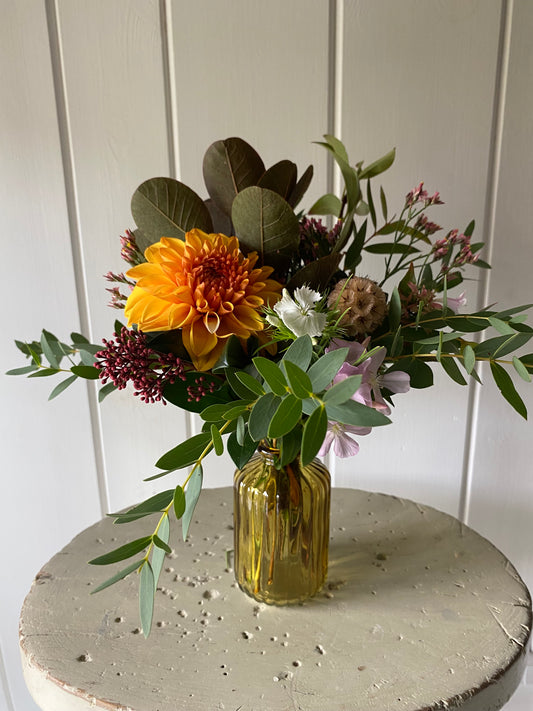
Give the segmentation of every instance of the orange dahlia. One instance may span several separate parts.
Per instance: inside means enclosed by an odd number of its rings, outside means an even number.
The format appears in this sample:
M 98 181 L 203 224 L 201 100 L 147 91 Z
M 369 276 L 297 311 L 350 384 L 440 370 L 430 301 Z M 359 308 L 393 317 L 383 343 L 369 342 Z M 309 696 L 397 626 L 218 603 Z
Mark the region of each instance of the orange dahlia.
M 259 310 L 265 305 L 274 303 L 280 298 L 281 284 L 269 278 L 273 270 L 270 266 L 253 269 L 259 256 L 254 251 L 245 256 L 240 252 L 238 239 L 220 234 L 207 234 L 196 228 L 185 234 L 185 240 L 164 237 L 145 251 L 147 262 L 131 268 L 126 274 L 137 282 L 126 303 L 125 312 L 129 328 L 135 323 L 139 330 L 146 332 L 181 329 L 184 344 L 196 369 L 203 371 L 210 369 L 220 356 L 227 338 L 233 335 L 244 340 L 263 329 L 265 325 Z

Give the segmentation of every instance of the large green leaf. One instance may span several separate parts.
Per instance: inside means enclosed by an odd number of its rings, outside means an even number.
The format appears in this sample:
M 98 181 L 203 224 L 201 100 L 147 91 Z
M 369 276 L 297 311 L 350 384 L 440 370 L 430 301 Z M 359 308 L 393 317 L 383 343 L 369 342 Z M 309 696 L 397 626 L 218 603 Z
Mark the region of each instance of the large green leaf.
M 332 253 L 307 264 L 294 274 L 287 285 L 288 290 L 291 291 L 302 286 L 306 285 L 315 290 L 322 292 L 329 283 L 337 270 L 342 254 L 336 253 Z
M 296 184 L 292 192 L 287 201 L 293 208 L 296 207 L 309 187 L 313 177 L 313 166 L 310 164 Z
M 239 193 L 234 200 L 232 210 L 232 220 L 235 227 L 236 234 L 245 252 L 257 251 L 260 255 L 262 261 L 268 261 L 268 255 L 283 254 L 287 255 L 293 252 L 299 246 L 299 222 L 291 207 L 282 197 L 273 191 L 254 186 L 246 189 Z
M 248 187 L 256 185 L 265 171 L 264 163 L 256 151 L 244 140 L 236 137 L 232 137 L 224 140 L 215 141 L 207 150 L 203 162 L 203 171 L 204 179 L 209 195 L 219 208 L 228 215 L 231 215 L 233 201 L 238 193 Z
M 134 220 L 142 232 L 145 239 L 150 244 L 157 242 L 163 237 L 184 239 L 185 233 L 193 228 L 197 228 L 207 232 L 212 232 L 212 223 L 209 211 L 202 200 L 191 188 L 171 178 L 152 178 L 142 183 L 135 192 L 132 198 L 131 209 Z
M 261 177 L 257 184 L 260 187 L 272 190 L 287 200 L 296 186 L 297 170 L 296 164 L 289 160 L 282 160 L 270 167 Z

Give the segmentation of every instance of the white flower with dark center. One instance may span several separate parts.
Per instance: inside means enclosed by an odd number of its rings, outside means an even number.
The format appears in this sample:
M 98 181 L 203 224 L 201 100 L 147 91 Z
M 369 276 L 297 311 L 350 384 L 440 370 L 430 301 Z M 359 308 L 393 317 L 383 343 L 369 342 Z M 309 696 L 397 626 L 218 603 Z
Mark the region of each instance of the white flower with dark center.
M 284 325 L 298 337 L 305 335 L 312 337 L 320 336 L 326 324 L 327 317 L 325 313 L 320 313 L 315 310 L 315 306 L 322 298 L 320 293 L 313 290 L 306 286 L 294 289 L 294 298 L 291 297 L 286 289 L 283 289 L 282 295 L 282 299 L 273 306 L 274 310 Z M 277 324 L 273 323 L 274 319 L 269 320 L 275 327 Z

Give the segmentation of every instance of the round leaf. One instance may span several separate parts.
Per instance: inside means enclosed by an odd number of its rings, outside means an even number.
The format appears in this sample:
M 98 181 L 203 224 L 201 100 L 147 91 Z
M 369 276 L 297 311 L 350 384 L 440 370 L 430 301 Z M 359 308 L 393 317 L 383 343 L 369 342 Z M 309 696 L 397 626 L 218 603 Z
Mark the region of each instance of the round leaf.
M 298 248 L 299 240 L 299 226 L 298 219 L 289 205 L 283 198 L 273 191 L 254 186 L 246 189 L 239 193 L 234 200 L 232 210 L 232 220 L 235 227 L 236 234 L 245 252 L 256 251 L 260 254 L 262 261 L 268 261 L 268 255 L 277 253 L 289 254 Z
M 197 228 L 207 232 L 212 232 L 212 221 L 208 210 L 203 201 L 191 188 L 171 178 L 152 178 L 142 183 L 137 189 L 132 198 L 131 207 L 133 218 L 143 234 L 145 241 L 142 245 L 156 243 L 163 237 L 184 239 L 185 233 L 193 228 Z
M 264 163 L 255 150 L 246 142 L 242 139 L 233 137 L 215 142 L 208 148 L 204 157 L 203 166 L 204 180 L 210 197 L 222 211 L 228 215 L 231 214 L 233 200 L 239 192 L 250 186 L 256 185 L 265 171 Z

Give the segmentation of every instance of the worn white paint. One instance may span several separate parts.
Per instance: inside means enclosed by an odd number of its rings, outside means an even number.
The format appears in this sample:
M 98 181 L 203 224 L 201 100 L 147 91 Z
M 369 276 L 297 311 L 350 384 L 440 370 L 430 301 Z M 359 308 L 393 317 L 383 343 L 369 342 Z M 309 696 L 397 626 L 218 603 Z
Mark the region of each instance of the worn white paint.
M 107 309 L 103 272 L 121 269 L 117 236 L 131 225 L 128 200 L 139 181 L 156 174 L 175 174 L 200 191 L 202 154 L 211 140 L 239 134 L 255 145 L 269 163 L 290 156 L 303 169 L 312 161 L 318 171 L 310 201 L 326 189 L 329 180 L 325 154 L 310 142 L 334 127 L 346 142 L 353 160 L 371 160 L 396 145 L 398 161 L 384 180 L 391 205 L 419 180 L 443 194 L 442 221 L 463 226 L 476 216 L 478 237 L 491 241 L 492 272 L 487 283 L 468 290 L 472 303 L 485 292 L 489 301 L 514 304 L 531 302 L 530 269 L 533 259 L 529 207 L 532 180 L 531 99 L 533 6 L 526 2 L 487 0 L 341 0 L 326 2 L 139 0 L 61 0 L 4 2 L 0 31 L 1 241 L 4 255 L 1 371 L 21 364 L 11 339 L 36 337 L 42 325 L 64 337 L 84 324 L 95 340 L 109 335 L 115 313 Z M 35 571 L 78 530 L 100 517 L 102 509 L 126 505 L 147 495 L 157 486 L 141 484 L 159 454 L 186 436 L 188 418 L 174 408 L 144 407 L 124 392 L 108 399 L 98 411 L 82 383 L 49 405 L 50 381 L 1 378 L 5 500 L 1 527 L 3 548 L 1 642 L 13 711 L 32 710 L 19 670 L 16 634 L 18 611 Z M 457 514 L 464 506 L 468 521 L 502 548 L 532 586 L 533 562 L 528 544 L 532 513 L 530 428 L 503 403 L 489 381 L 470 402 L 467 392 L 439 375 L 439 388 L 396 397 L 395 425 L 362 439 L 360 457 L 336 466 L 336 484 L 394 492 Z M 206 484 L 223 486 L 231 480 L 231 463 L 225 458 L 206 467 Z M 531 387 L 518 385 L 533 408 Z
M 240 591 L 227 564 L 226 551 L 233 546 L 231 486 L 205 491 L 196 510 L 186 545 L 177 546 L 165 563 L 156 595 L 153 630 L 148 640 L 143 640 L 139 629 L 136 575 L 92 598 L 85 593 L 108 577 L 105 569 L 86 570 L 85 562 L 97 546 L 103 552 L 127 541 L 127 532 L 107 519 L 87 529 L 44 566 L 27 598 L 21 616 L 21 647 L 25 676 L 30 690 L 44 711 L 104 709 L 111 711 L 172 711 L 190 708 L 202 711 L 223 708 L 262 711 L 284 711 L 295 704 L 306 711 L 426 711 L 437 708 L 461 711 L 499 711 L 518 685 L 525 666 L 527 642 L 531 631 L 530 596 L 510 562 L 487 541 L 452 517 L 406 499 L 350 489 L 333 489 L 329 570 L 325 586 L 313 599 L 291 607 L 260 604 Z M 150 530 L 146 521 L 139 528 Z

